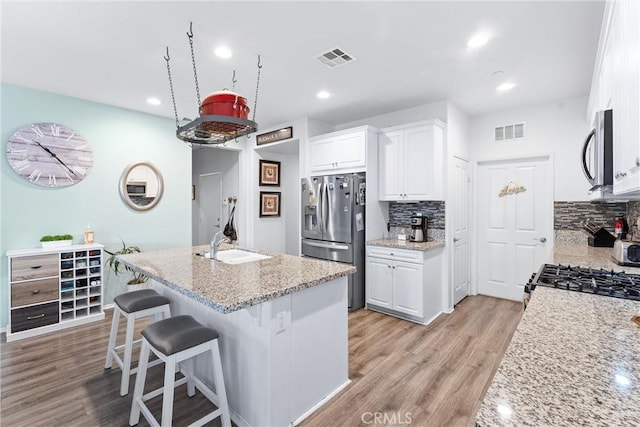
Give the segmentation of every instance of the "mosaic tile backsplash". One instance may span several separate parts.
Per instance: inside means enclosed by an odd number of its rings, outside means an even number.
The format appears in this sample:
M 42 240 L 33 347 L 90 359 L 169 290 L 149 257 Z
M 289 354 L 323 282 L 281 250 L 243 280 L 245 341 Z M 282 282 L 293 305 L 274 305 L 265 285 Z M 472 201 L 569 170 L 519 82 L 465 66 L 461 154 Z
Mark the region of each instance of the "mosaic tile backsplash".
M 421 212 L 428 218 L 427 223 L 428 229 L 434 229 L 445 230 L 445 201 L 422 201 L 424 202 L 409 203 L 389 202 L 389 221 L 391 227 L 401 227 L 410 228 L 410 218 L 416 213 Z
M 638 222 L 640 219 L 640 200 L 635 202 L 628 202 L 628 209 L 627 218 L 630 228 L 630 233 L 634 235 L 636 239 L 640 239 L 640 228 L 638 228 Z
M 567 230 L 582 230 L 581 222 L 586 219 L 590 219 L 595 223 L 603 227 L 607 230 L 613 232 L 615 219 L 619 217 L 627 217 L 627 203 L 608 203 L 555 201 L 554 204 L 554 229 Z

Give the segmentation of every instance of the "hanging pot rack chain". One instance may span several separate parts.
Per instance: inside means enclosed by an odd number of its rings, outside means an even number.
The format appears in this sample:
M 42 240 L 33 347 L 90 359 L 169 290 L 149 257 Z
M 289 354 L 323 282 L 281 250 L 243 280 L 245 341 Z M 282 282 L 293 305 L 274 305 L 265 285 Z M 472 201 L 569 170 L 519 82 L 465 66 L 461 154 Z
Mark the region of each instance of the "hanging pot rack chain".
M 199 113 L 201 106 L 201 101 L 199 89 L 199 84 L 198 80 L 197 73 L 195 58 L 193 43 L 193 39 L 192 22 L 190 22 L 190 27 L 189 32 L 187 32 L 188 39 L 190 46 L 192 60 L 194 76 L 195 84 L 197 98 L 198 108 Z
M 253 112 L 252 119 L 255 123 L 255 118 L 257 106 L 258 97 L 260 81 L 260 76 L 262 67 L 261 62 L 261 57 L 262 56 L 258 55 L 258 61 L 257 66 L 258 70 L 257 77 L 256 91 L 255 95 Z
M 167 46 L 167 54 L 164 58 L 167 63 L 167 67 L 177 127 L 176 134 L 177 138 L 186 142 L 192 145 L 226 145 L 226 142 L 232 139 L 236 140 L 242 136 L 248 135 L 257 131 L 258 127 L 256 121 L 241 118 L 223 115 L 202 115 L 201 101 L 199 87 L 193 42 L 192 21 L 187 35 L 190 46 L 198 106 L 198 111 L 199 117 L 183 126 L 180 126 L 177 111 L 172 79 L 169 62 L 170 59 Z M 260 80 L 261 62 L 260 55 L 258 55 L 258 72 L 256 90 L 256 97 L 254 103 L 253 119 L 255 119 Z M 234 89 L 237 81 L 235 77 L 235 69 L 234 71 L 232 81 Z
M 234 91 L 235 90 L 235 86 L 237 81 L 236 76 L 236 70 L 233 70 L 232 83 L 232 91 Z
M 174 90 L 170 66 L 170 62 L 169 49 L 167 45 L 166 52 L 166 56 L 164 56 L 164 58 L 167 64 L 167 68 L 168 76 L 170 87 L 171 95 L 172 99 L 175 118 L 176 126 L 176 128 L 179 128 L 179 122 L 177 110 Z

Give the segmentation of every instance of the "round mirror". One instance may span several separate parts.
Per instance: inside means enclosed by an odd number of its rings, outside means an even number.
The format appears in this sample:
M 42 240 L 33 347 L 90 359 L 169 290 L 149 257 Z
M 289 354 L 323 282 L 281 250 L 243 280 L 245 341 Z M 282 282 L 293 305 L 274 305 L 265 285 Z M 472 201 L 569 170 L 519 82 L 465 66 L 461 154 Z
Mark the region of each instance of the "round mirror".
M 142 211 L 151 209 L 160 201 L 163 191 L 163 181 L 162 176 L 155 166 L 149 162 L 139 161 L 130 164 L 124 170 L 121 176 L 119 186 L 120 195 L 125 203 L 132 209 Z

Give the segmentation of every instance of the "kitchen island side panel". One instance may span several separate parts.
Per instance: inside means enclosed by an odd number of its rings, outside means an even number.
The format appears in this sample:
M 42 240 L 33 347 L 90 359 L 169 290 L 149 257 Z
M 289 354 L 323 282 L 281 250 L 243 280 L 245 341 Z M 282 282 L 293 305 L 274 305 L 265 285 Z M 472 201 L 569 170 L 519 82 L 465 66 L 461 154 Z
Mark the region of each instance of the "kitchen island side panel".
M 220 347 L 225 383 L 233 422 L 240 426 L 286 426 L 307 416 L 322 403 L 325 398 L 343 387 L 348 381 L 348 329 L 346 303 L 347 276 L 227 314 L 214 310 L 160 283 L 152 281 L 151 286 L 160 293 L 170 298 L 172 315 L 189 314 L 204 324 L 217 330 L 220 335 Z M 200 356 L 195 361 L 195 371 L 208 385 L 213 386 L 213 371 L 208 360 Z

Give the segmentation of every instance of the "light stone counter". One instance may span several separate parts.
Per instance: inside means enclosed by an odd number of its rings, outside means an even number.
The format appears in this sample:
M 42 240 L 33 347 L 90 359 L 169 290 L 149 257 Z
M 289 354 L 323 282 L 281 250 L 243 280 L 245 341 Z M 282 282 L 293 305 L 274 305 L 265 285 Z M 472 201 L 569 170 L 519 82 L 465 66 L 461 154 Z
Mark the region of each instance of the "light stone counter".
M 366 244 L 369 245 L 383 247 L 412 250 L 417 250 L 424 251 L 432 249 L 440 248 L 445 246 L 445 241 L 439 241 L 413 242 L 408 240 L 404 241 L 396 239 L 376 239 L 378 240 L 367 241 Z
M 622 271 L 635 274 L 640 274 L 640 268 L 636 267 L 621 266 L 612 261 L 612 248 L 591 247 L 586 244 L 569 243 L 555 241 L 553 256 L 547 260 L 547 264 L 558 264 L 597 268 L 602 268 L 607 270 Z
M 349 265 L 276 253 L 240 248 L 246 250 L 272 256 L 268 259 L 233 265 L 195 255 L 209 249 L 208 245 L 200 246 L 162 250 L 117 256 L 124 264 L 175 290 L 192 298 L 203 304 L 223 313 L 229 313 L 348 275 L 356 271 L 355 267 Z M 231 249 L 235 247 L 224 243 L 219 250 Z
M 481 426 L 573 426 L 578 425 L 601 426 L 640 426 L 640 328 L 630 321 L 631 317 L 640 311 L 640 302 L 537 286 L 533 292 L 530 302 L 515 333 L 478 413 L 476 421 Z

